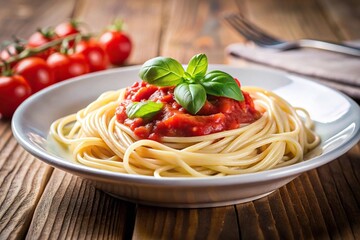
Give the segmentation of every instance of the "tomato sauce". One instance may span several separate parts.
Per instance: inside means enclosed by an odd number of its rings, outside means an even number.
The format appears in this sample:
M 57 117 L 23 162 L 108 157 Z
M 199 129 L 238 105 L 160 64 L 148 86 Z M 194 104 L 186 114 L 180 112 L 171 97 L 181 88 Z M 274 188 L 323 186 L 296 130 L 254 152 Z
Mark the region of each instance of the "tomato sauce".
M 116 113 L 117 120 L 131 128 L 135 135 L 142 139 L 150 139 L 160 141 L 162 136 L 184 137 L 193 136 L 200 136 L 237 128 L 243 123 L 250 123 L 258 119 L 261 115 L 254 107 L 253 101 L 248 93 L 243 92 L 244 97 L 244 101 L 238 101 L 224 97 L 219 97 L 208 95 L 206 103 L 196 115 L 190 114 L 180 105 L 174 100 L 174 87 L 159 87 L 142 82 L 136 82 L 134 85 L 126 89 L 125 99 L 118 107 Z M 147 101 L 146 100 L 163 103 L 164 106 L 158 114 L 150 120 L 145 120 L 141 118 L 129 119 L 126 114 L 126 106 L 133 102 Z

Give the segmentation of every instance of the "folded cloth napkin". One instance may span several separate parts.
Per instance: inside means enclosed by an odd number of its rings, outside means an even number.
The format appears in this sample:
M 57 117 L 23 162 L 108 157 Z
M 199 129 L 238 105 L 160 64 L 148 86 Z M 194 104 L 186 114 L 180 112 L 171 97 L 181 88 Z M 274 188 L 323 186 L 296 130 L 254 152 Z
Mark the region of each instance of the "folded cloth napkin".
M 286 71 L 313 77 L 317 81 L 329 86 L 330 87 L 335 88 L 347 94 L 357 100 L 360 100 L 360 58 L 332 52 L 307 48 L 285 51 L 281 51 L 258 47 L 252 44 L 244 44 L 236 43 L 226 47 L 226 52 L 229 56 L 229 63 L 232 64 L 236 63 L 239 58 L 260 64 L 281 69 Z M 356 46 L 360 46 L 360 42 L 352 42 L 351 45 Z

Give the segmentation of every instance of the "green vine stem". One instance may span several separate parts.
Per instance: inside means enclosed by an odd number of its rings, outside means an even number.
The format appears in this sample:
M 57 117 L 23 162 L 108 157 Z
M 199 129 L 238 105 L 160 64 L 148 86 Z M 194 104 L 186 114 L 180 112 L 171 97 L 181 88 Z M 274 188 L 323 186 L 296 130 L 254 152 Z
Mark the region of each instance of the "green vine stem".
M 6 62 L 7 65 L 8 64 L 27 58 L 33 56 L 37 54 L 45 51 L 53 47 L 60 45 L 64 41 L 70 41 L 80 37 L 82 38 L 85 37 L 81 34 L 73 34 L 62 38 L 56 39 L 49 42 L 41 46 L 34 48 L 27 48 L 23 51 L 16 55 L 11 56 L 10 58 L 3 62 L 0 62 L 0 66 L 4 66 Z

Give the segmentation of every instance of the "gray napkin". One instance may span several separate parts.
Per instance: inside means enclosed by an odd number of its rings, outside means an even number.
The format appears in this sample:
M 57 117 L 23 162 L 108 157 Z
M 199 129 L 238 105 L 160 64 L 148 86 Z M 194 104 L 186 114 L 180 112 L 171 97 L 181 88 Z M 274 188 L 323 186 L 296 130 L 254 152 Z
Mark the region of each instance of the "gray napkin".
M 236 59 L 244 59 L 249 61 L 295 73 L 313 77 L 315 80 L 331 87 L 339 90 L 358 100 L 360 99 L 360 58 L 331 52 L 328 51 L 305 48 L 297 50 L 283 51 L 262 48 L 251 44 L 243 44 L 238 43 L 227 46 L 226 51 L 230 59 L 229 64 L 236 64 Z M 359 42 L 353 43 L 351 44 L 355 46 L 360 46 Z

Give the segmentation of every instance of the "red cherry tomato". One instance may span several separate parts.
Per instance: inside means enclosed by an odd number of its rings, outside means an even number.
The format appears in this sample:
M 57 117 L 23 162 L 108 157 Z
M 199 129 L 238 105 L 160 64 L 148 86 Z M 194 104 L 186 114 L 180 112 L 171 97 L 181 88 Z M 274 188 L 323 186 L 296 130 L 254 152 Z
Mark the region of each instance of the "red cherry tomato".
M 51 30 L 47 29 L 42 29 L 32 34 L 28 40 L 27 48 L 34 48 L 39 47 L 55 39 L 56 37 L 55 33 Z M 53 49 L 49 49 L 49 50 L 43 52 L 36 55 L 38 56 L 44 59 L 45 59 L 54 51 Z
M 61 38 L 62 37 L 64 37 L 75 34 L 80 32 L 78 25 L 78 22 L 75 20 L 70 20 L 69 22 L 65 22 L 61 23 L 60 24 L 56 26 L 54 30 L 56 35 Z
M 89 66 L 84 56 L 84 55 L 78 53 L 72 54 L 64 54 L 57 52 L 55 52 L 48 57 L 47 62 L 48 66 L 53 70 L 55 77 L 55 81 L 57 82 L 81 75 L 89 72 Z
M 36 33 L 32 34 L 28 40 L 28 46 L 31 47 L 37 47 L 45 44 L 50 41 L 51 41 L 51 38 L 47 37 L 40 32 L 34 32 Z
M 131 52 L 132 47 L 132 43 L 129 37 L 124 33 L 120 31 L 108 30 L 107 32 L 103 33 L 100 37 L 99 41 L 103 47 L 107 55 L 110 62 L 111 63 L 115 65 L 120 65 L 124 63 L 129 56 Z
M 55 27 L 54 31 L 57 36 L 57 37 L 62 38 L 75 34 L 80 33 L 80 31 L 78 25 L 79 25 L 77 21 L 75 20 L 69 20 L 71 21 L 61 23 Z M 70 40 L 69 43 L 69 47 L 70 47 L 74 46 L 75 40 Z
M 29 85 L 23 77 L 19 75 L 15 75 L 11 76 L 0 76 L 0 117 L 9 118 L 12 116 L 16 109 L 25 99 L 31 95 L 31 89 Z
M 84 41 L 86 40 L 82 41 L 76 45 L 76 52 L 79 53 L 83 54 L 86 59 L 88 63 L 90 68 L 90 72 L 93 72 L 103 70 L 107 68 L 108 64 L 108 60 L 106 54 L 104 50 L 99 43 L 94 40 L 92 40 Z
M 4 49 L 0 52 L 0 59 L 4 61 L 9 59 L 10 57 L 15 56 L 22 52 L 25 48 L 24 46 L 20 44 L 15 43 L 10 45 L 9 45 Z M 17 63 L 15 62 L 10 63 L 11 68 L 12 67 Z
M 37 57 L 30 57 L 20 61 L 20 62 L 15 65 L 14 69 L 15 73 L 24 77 L 27 81 L 31 87 L 33 93 L 34 93 L 42 89 L 55 83 L 54 73 L 53 72 L 44 59 Z
M 12 45 L 11 45 L 7 47 L 1 51 L 0 56 L 1 60 L 7 60 L 9 57 L 17 55 L 20 52 L 17 52 L 16 48 Z

